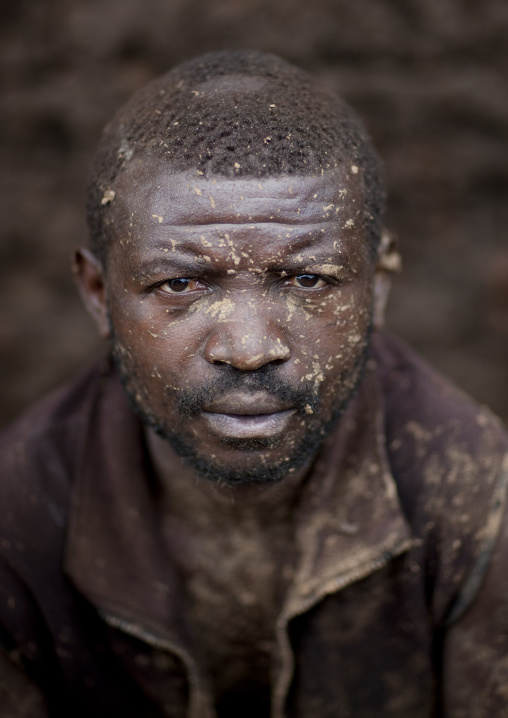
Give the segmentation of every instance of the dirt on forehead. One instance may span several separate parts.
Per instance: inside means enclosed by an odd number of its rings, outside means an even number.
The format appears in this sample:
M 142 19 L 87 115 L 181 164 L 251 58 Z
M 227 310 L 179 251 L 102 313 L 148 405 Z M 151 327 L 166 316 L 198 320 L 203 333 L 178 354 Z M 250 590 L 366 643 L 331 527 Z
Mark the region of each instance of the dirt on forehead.
M 0 201 L 2 216 L 1 262 L 4 300 L 0 313 L 3 389 L 1 416 L 5 421 L 75 370 L 98 349 L 94 328 L 82 310 L 67 269 L 73 245 L 86 242 L 83 207 L 85 182 L 91 157 L 102 127 L 131 93 L 178 62 L 203 52 L 226 48 L 253 48 L 277 53 L 316 75 L 320 81 L 349 101 L 365 121 L 386 164 L 390 197 L 388 223 L 400 237 L 405 269 L 390 306 L 389 324 L 481 401 L 508 419 L 508 354 L 508 255 L 505 247 L 508 218 L 508 99 L 505 88 L 506 44 L 506 8 L 496 0 L 464 4 L 457 1 L 396 4 L 388 0 L 320 0 L 316 3 L 255 0 L 180 0 L 170 3 L 105 0 L 100 4 L 43 0 L 37 3 L 4 3 L 0 11 L 0 59 L 3 69 L 3 102 L 0 156 L 4 173 Z

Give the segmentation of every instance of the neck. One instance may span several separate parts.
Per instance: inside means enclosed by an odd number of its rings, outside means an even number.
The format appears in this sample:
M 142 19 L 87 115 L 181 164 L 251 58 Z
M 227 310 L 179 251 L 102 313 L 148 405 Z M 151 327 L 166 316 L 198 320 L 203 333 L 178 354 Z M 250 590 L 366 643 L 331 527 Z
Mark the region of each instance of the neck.
M 197 517 L 205 512 L 208 521 L 214 517 L 225 529 L 227 525 L 266 525 L 283 520 L 287 520 L 291 517 L 309 470 L 310 463 L 297 471 L 290 473 L 282 481 L 272 484 L 244 484 L 232 486 L 222 484 L 198 477 L 173 450 L 167 441 L 158 436 L 151 428 L 145 428 L 145 434 L 149 453 L 156 474 L 163 488 L 164 505 L 172 514 L 177 512 L 180 517 Z

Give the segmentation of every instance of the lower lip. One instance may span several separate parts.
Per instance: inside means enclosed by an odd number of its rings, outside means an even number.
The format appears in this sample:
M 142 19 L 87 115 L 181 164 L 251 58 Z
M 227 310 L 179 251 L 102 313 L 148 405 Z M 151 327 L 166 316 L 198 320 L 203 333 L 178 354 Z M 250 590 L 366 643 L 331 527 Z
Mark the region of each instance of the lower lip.
M 227 438 L 269 438 L 281 433 L 285 430 L 291 417 L 296 411 L 292 409 L 269 414 L 247 415 L 203 412 L 202 415 L 215 432 Z

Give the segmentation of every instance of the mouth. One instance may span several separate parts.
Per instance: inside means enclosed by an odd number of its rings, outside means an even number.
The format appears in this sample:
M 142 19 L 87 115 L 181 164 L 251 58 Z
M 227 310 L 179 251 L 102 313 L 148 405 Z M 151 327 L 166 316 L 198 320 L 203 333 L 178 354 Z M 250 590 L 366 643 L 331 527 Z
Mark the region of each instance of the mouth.
M 201 414 L 212 430 L 223 437 L 230 439 L 242 439 L 271 438 L 280 434 L 286 429 L 290 419 L 295 413 L 295 408 L 267 413 L 243 413 L 215 412 L 205 411 Z
M 230 439 L 271 438 L 281 433 L 285 430 L 290 419 L 297 411 L 294 407 L 285 405 L 278 399 L 263 392 L 257 392 L 253 394 L 231 394 L 218 399 L 204 409 L 201 415 L 213 431 L 223 437 Z

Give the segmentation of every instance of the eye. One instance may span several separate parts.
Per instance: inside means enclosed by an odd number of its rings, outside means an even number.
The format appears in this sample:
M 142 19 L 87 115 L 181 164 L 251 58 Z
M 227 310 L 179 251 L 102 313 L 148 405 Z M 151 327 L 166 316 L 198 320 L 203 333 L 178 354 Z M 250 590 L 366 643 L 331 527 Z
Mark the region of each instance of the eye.
M 324 287 L 327 283 L 321 276 L 313 274 L 303 274 L 299 275 L 296 275 L 288 279 L 288 283 L 295 287 L 314 289 Z
M 178 293 L 188 293 L 193 290 L 201 288 L 202 285 L 195 279 L 181 277 L 169 280 L 159 285 L 159 289 L 164 292 L 169 294 Z

